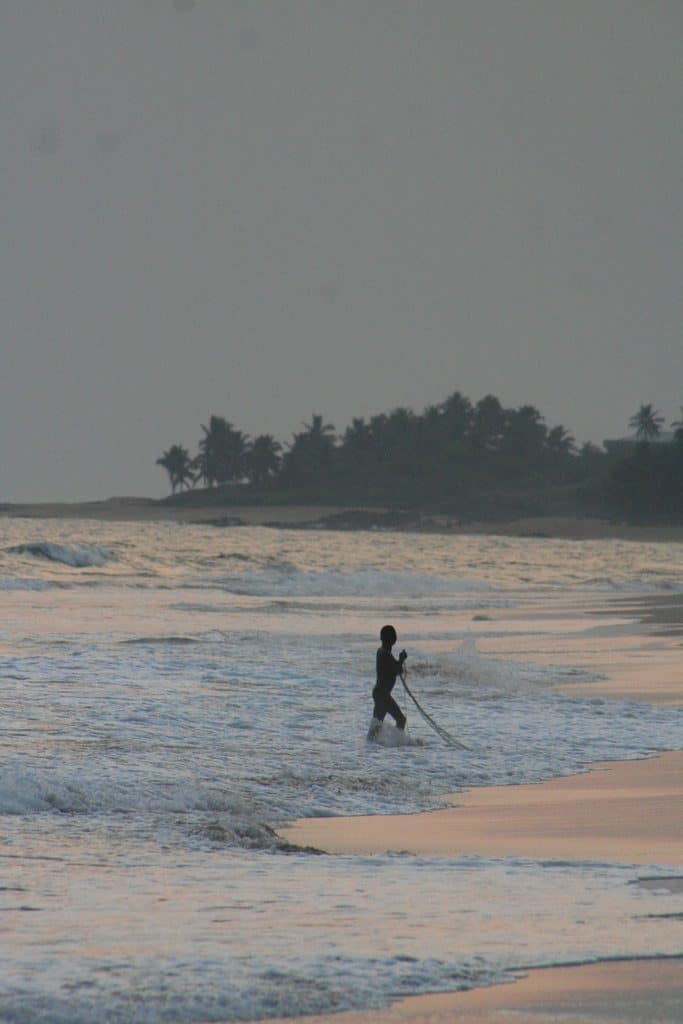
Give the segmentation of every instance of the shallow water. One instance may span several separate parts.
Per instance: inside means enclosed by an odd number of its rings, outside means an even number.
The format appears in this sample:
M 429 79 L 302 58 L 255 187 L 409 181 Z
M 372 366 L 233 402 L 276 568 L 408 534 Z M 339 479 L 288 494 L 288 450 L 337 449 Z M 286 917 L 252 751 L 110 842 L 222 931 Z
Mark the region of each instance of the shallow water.
M 579 770 L 591 761 L 637 757 L 683 746 L 683 711 L 592 697 L 572 698 L 555 687 L 597 678 L 637 632 L 625 609 L 605 603 L 614 596 L 683 593 L 683 545 L 216 528 L 184 525 L 2 520 L 0 524 L 0 706 L 5 726 L 0 754 L 0 926 L 8 951 L 0 993 L 3 1020 L 231 1020 L 380 1005 L 397 994 L 486 983 L 517 967 L 611 956 L 681 953 L 679 922 L 660 917 L 662 894 L 630 885 L 638 873 L 630 866 L 471 859 L 433 864 L 411 857 L 339 858 L 287 851 L 272 829 L 299 816 L 413 810 L 437 806 L 443 794 L 468 786 L 533 781 Z M 366 743 L 377 632 L 392 620 L 409 651 L 410 685 L 435 719 L 472 749 L 448 749 L 410 707 L 407 745 L 387 726 L 380 744 Z

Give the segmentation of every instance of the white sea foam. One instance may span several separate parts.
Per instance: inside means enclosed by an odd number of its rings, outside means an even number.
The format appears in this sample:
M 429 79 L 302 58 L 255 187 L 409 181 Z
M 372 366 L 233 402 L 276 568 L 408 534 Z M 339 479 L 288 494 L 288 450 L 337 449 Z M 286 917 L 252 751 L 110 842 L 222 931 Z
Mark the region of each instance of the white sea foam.
M 26 554 L 76 568 L 93 567 L 103 566 L 111 557 L 111 552 L 105 547 L 95 544 L 65 545 L 47 541 L 34 541 L 18 545 L 9 550 L 14 554 Z
M 413 660 L 412 669 L 420 676 L 434 679 L 447 686 L 449 680 L 464 690 L 478 691 L 488 696 L 494 693 L 502 697 L 522 694 L 540 690 L 548 692 L 552 687 L 565 682 L 592 682 L 602 678 L 596 673 L 587 671 L 575 666 L 546 665 L 535 662 L 524 662 L 484 654 L 478 649 L 475 635 L 467 635 L 455 651 L 424 660 Z
M 56 811 L 62 814 L 143 813 L 189 813 L 194 811 L 225 814 L 247 820 L 249 807 L 229 792 L 216 786 L 203 785 L 193 778 L 168 780 L 147 775 L 144 785 L 134 785 L 119 769 L 112 772 L 113 778 L 106 778 L 93 757 L 94 770 L 52 769 L 29 768 L 11 761 L 0 766 L 0 815 L 25 815 Z M 103 745 L 108 761 L 113 762 L 114 754 L 110 745 Z

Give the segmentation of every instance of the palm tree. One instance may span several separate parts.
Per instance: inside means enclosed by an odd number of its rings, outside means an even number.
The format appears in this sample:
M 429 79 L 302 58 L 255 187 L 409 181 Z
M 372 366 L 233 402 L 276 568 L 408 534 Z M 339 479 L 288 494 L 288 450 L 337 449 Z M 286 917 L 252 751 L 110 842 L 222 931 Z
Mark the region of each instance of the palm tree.
M 387 418 L 386 427 L 391 437 L 401 441 L 410 433 L 415 423 L 415 416 L 411 409 L 402 406 L 396 408 L 391 411 Z
M 173 494 L 177 487 L 187 486 L 193 481 L 192 460 L 187 449 L 181 445 L 172 445 L 155 463 L 161 466 L 168 472 Z
M 674 438 L 677 443 L 683 445 L 683 404 L 681 407 L 680 420 L 672 421 L 671 425 L 674 430 Z
M 457 391 L 456 391 L 439 406 L 450 440 L 462 440 L 468 432 L 472 424 L 473 410 L 470 400 Z
M 311 422 L 304 424 L 304 431 L 294 435 L 293 441 L 283 459 L 283 473 L 294 483 L 310 482 L 319 478 L 329 470 L 335 445 L 335 429 L 332 424 L 324 423 L 322 415 L 313 414 Z
M 533 459 L 540 453 L 546 441 L 547 430 L 540 412 L 534 407 L 530 405 L 525 405 L 514 410 L 510 410 L 507 415 L 504 435 L 501 444 L 501 449 L 528 460 Z
M 417 419 L 415 432 L 416 436 L 415 443 L 416 451 L 420 460 L 424 466 L 433 465 L 438 462 L 447 440 L 447 431 L 446 418 L 440 405 L 429 405 Z
M 473 412 L 469 435 L 472 446 L 477 449 L 495 450 L 499 447 L 506 424 L 506 411 L 502 406 L 498 398 L 492 395 L 487 395 L 477 402 Z
M 575 454 L 576 450 L 575 437 L 561 425 L 557 425 L 547 432 L 545 444 L 546 449 L 551 455 L 563 458 Z
M 194 462 L 197 479 L 202 478 L 210 488 L 217 483 L 239 480 L 245 474 L 245 457 L 248 439 L 246 435 L 235 429 L 225 418 L 211 415 L 208 426 L 202 425 L 204 436 L 199 443 L 199 453 Z
M 256 437 L 247 450 L 245 456 L 245 468 L 246 474 L 254 486 L 263 485 L 272 476 L 276 475 L 280 467 L 282 446 L 269 434 L 264 434 Z
M 401 406 L 392 410 L 386 418 L 384 425 L 384 445 L 380 455 L 381 475 L 385 478 L 414 478 L 420 464 L 419 454 L 420 422 L 411 409 Z
M 344 432 L 338 451 L 338 464 L 340 471 L 346 479 L 352 483 L 359 484 L 365 481 L 372 475 L 376 456 L 375 440 L 370 426 L 362 417 L 355 417 Z
M 635 430 L 637 439 L 648 442 L 660 435 L 662 426 L 664 422 L 664 418 L 653 408 L 652 404 L 641 404 L 638 411 L 629 420 L 629 426 Z
M 381 449 L 386 442 L 386 434 L 387 416 L 383 413 L 379 413 L 371 417 L 369 427 L 373 445 L 377 449 Z
M 322 415 L 313 413 L 311 423 L 304 424 L 306 435 L 314 446 L 330 449 L 334 446 L 335 428 L 331 423 L 324 424 Z
M 342 443 L 345 450 L 354 453 L 363 453 L 371 447 L 372 441 L 372 436 L 370 428 L 363 418 L 355 417 L 352 421 L 351 425 L 347 427 L 342 439 Z
M 371 428 L 364 418 L 354 417 L 351 424 L 347 427 L 342 438 L 340 452 L 344 461 L 352 471 L 366 463 L 374 448 L 374 440 Z

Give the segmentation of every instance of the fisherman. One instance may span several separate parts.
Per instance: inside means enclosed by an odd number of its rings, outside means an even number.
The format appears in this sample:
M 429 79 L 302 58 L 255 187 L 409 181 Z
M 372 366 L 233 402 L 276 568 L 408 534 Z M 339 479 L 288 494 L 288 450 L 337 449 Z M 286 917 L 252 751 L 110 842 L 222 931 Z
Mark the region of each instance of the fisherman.
M 407 654 L 405 650 L 401 651 L 397 660 L 392 654 L 392 649 L 397 641 L 396 629 L 391 625 L 384 625 L 380 632 L 381 645 L 376 654 L 376 683 L 372 693 L 374 701 L 373 717 L 368 734 L 368 739 L 374 739 L 379 732 L 382 723 L 387 713 L 394 719 L 398 728 L 404 731 L 406 724 L 406 718 L 391 694 L 397 677 L 402 675 Z

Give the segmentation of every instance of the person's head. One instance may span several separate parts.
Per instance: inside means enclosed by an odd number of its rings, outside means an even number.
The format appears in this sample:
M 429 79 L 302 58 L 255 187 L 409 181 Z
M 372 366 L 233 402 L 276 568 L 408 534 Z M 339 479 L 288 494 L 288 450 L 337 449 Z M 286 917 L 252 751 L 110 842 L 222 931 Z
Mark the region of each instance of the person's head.
M 382 645 L 383 646 L 390 649 L 397 641 L 397 634 L 395 628 L 391 625 L 384 625 L 380 632 L 380 637 Z

